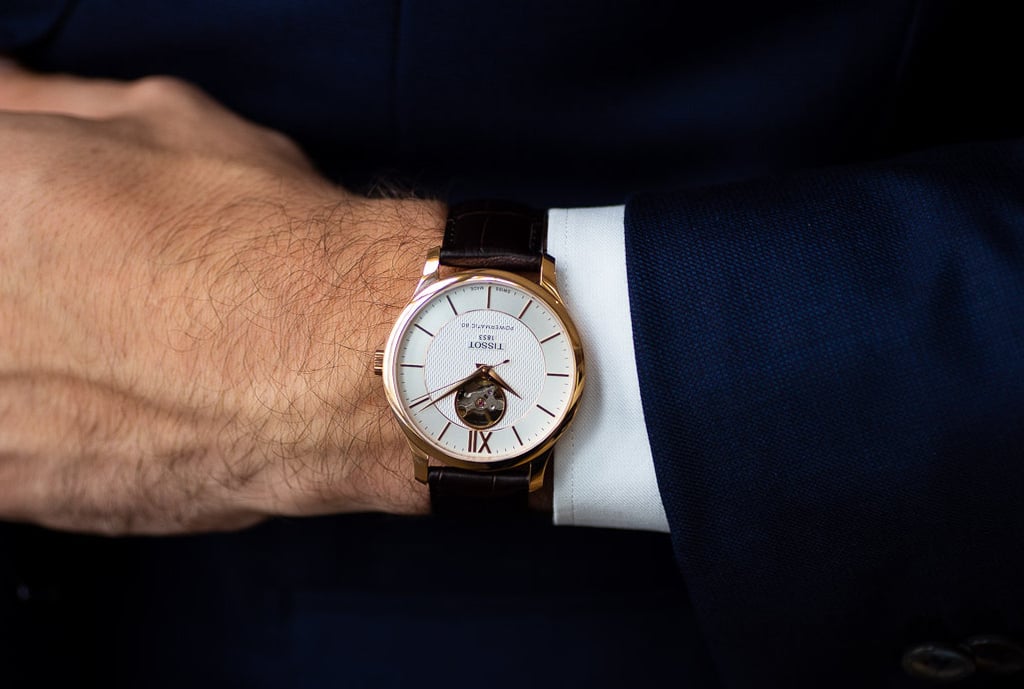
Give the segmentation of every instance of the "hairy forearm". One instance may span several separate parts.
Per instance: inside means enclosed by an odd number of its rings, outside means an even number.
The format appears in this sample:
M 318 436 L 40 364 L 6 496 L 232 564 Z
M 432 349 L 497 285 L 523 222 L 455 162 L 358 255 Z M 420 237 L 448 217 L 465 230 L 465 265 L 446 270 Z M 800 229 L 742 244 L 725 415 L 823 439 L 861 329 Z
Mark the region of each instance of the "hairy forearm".
M 288 503 L 304 491 L 322 492 L 326 487 L 340 492 L 339 499 L 324 503 L 321 511 L 336 511 L 342 503 L 347 508 L 410 512 L 426 510 L 423 491 L 415 490 L 406 447 L 371 368 L 372 352 L 383 344 L 395 319 L 413 292 L 428 248 L 439 243 L 444 220 L 443 206 L 433 202 L 388 200 L 361 203 L 356 216 L 344 222 L 346 233 L 334 233 L 330 215 L 313 219 L 312 225 L 318 233 L 312 257 L 314 268 L 288 289 L 298 289 L 300 295 L 283 318 L 289 325 L 283 341 L 277 341 L 278 367 L 287 382 L 276 399 L 283 408 L 269 409 L 272 430 L 265 444 L 279 464 L 275 479 L 286 485 L 297 480 L 299 490 L 278 491 L 275 497 L 280 513 L 308 513 L 307 507 Z M 295 466 L 308 464 L 307 470 L 298 473 Z
M 23 401 L 4 408 L 4 458 L 0 465 L 0 507 L 6 517 L 34 520 L 62 528 L 88 527 L 112 533 L 237 527 L 270 515 L 363 510 L 417 511 L 424 508 L 404 462 L 403 444 L 370 371 L 370 358 L 412 290 L 427 247 L 438 240 L 443 214 L 439 204 L 416 201 L 344 201 L 291 195 L 287 204 L 255 197 L 221 217 L 177 231 L 177 240 L 152 247 L 144 258 L 76 297 L 65 310 L 64 328 L 77 330 L 73 357 L 68 355 L 69 333 L 37 346 L 33 364 L 7 375 L 5 399 Z M 100 263 L 113 265 L 114 258 L 98 256 Z M 102 324 L 123 324 L 117 331 Z

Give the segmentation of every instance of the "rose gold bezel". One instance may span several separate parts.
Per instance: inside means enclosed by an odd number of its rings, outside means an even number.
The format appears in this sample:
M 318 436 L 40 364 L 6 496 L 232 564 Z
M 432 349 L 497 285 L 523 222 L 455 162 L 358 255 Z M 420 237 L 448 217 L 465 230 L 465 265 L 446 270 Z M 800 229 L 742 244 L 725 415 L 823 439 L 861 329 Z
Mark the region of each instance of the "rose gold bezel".
M 497 471 L 525 464 L 539 458 L 548 452 L 570 424 L 578 406 L 585 379 L 583 348 L 578 332 L 551 280 L 532 281 L 518 274 L 496 270 L 482 269 L 460 272 L 436 281 L 425 280 L 417 290 L 412 301 L 403 309 L 391 331 L 385 346 L 382 373 L 385 392 L 390 405 L 415 457 L 424 464 L 432 460 L 446 465 L 484 472 Z M 571 342 L 575 364 L 575 379 L 570 400 L 550 435 L 527 453 L 514 457 L 486 462 L 475 462 L 447 454 L 419 432 L 399 398 L 396 389 L 396 353 L 400 339 L 418 313 L 436 296 L 456 286 L 472 282 L 497 285 L 507 285 L 523 291 L 546 305 L 562 323 Z

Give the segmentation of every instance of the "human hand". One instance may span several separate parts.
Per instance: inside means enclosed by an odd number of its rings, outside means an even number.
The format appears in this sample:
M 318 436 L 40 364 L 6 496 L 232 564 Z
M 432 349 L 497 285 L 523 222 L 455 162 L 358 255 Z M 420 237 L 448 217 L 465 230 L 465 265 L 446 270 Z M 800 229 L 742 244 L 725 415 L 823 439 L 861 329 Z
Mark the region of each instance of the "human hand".
M 30 74 L 8 63 L 0 71 L 0 517 L 60 528 L 113 534 L 182 532 L 237 528 L 270 516 L 370 510 L 423 512 L 427 505 L 407 466 L 406 447 L 369 367 L 370 356 L 411 294 L 428 247 L 439 242 L 444 212 L 440 204 L 421 201 L 370 201 L 350 194 L 319 177 L 292 141 L 229 113 L 195 88 L 169 78 L 152 78 L 129 83 Z

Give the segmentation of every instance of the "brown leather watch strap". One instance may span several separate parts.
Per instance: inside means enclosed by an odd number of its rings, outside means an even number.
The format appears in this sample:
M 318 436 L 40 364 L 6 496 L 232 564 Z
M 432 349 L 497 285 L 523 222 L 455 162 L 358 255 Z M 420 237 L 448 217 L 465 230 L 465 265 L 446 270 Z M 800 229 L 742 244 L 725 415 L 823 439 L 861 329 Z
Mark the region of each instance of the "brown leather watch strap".
M 539 272 L 546 245 L 547 220 L 545 212 L 524 205 L 501 201 L 475 201 L 457 205 L 450 208 L 440 254 L 441 265 L 470 268 L 489 268 L 520 272 Z
M 540 272 L 546 245 L 547 213 L 524 205 L 503 201 L 488 200 L 463 203 L 450 208 L 440 254 L 440 264 L 463 268 L 486 268 L 518 272 Z M 507 516 L 521 517 L 527 514 L 530 493 L 531 463 L 510 469 L 492 472 L 475 471 L 445 466 L 428 468 L 428 479 L 433 513 L 439 515 L 493 518 Z
M 499 472 L 480 472 L 444 466 L 428 468 L 428 477 L 432 512 L 437 515 L 448 516 L 497 516 L 523 514 L 528 506 L 531 465 L 526 465 Z

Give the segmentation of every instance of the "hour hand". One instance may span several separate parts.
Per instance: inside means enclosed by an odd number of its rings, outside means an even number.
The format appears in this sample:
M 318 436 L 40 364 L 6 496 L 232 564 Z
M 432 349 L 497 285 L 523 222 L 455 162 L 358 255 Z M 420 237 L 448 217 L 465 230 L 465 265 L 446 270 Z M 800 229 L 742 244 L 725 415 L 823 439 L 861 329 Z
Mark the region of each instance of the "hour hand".
M 522 399 L 520 395 L 492 368 L 486 372 L 486 375 L 506 391 L 517 398 Z

